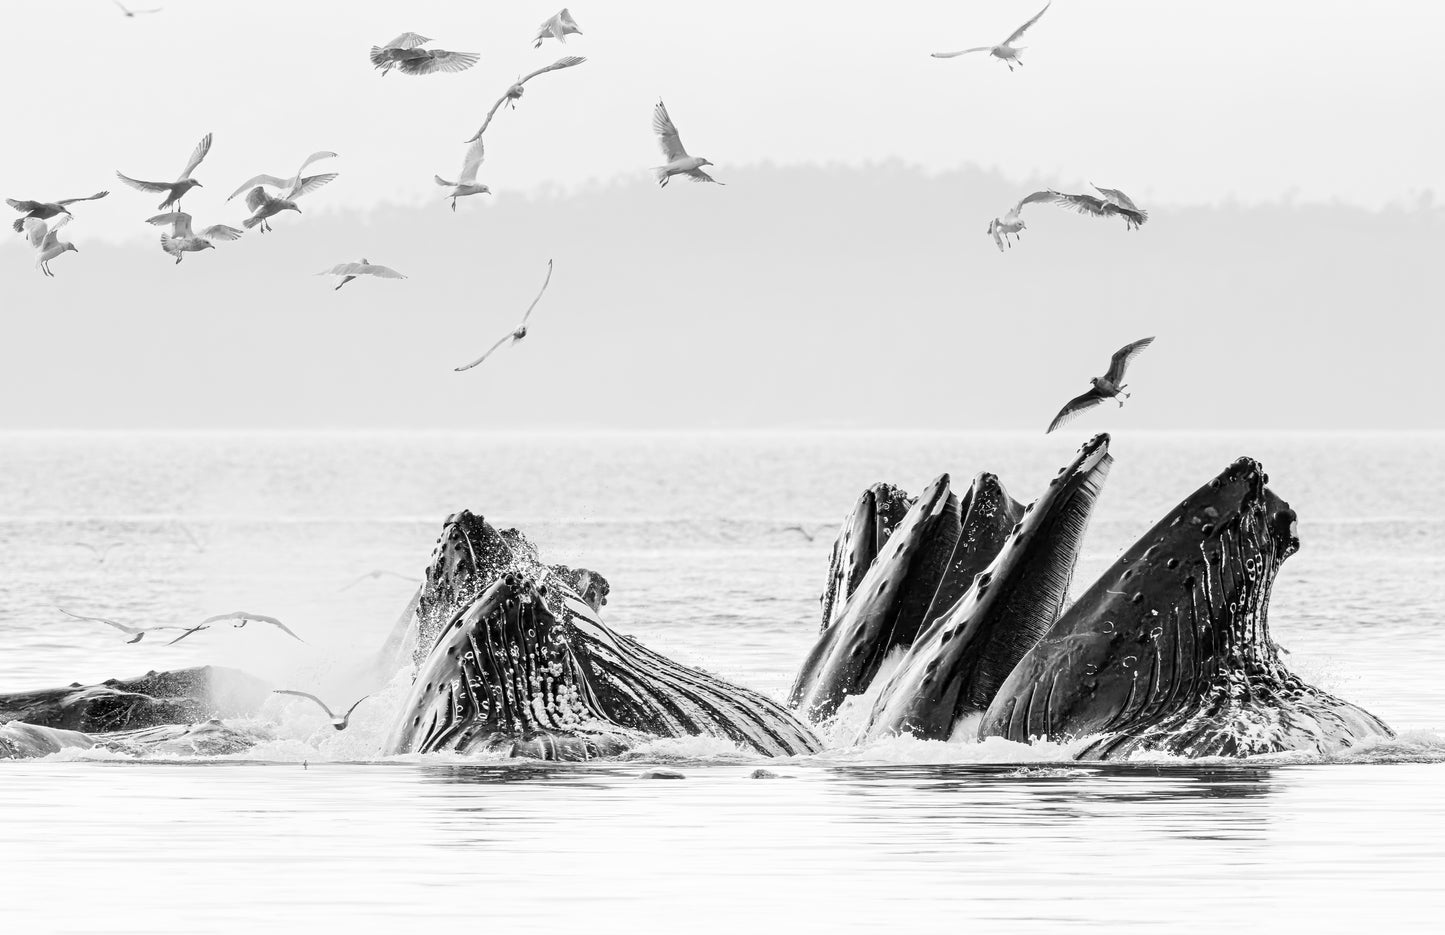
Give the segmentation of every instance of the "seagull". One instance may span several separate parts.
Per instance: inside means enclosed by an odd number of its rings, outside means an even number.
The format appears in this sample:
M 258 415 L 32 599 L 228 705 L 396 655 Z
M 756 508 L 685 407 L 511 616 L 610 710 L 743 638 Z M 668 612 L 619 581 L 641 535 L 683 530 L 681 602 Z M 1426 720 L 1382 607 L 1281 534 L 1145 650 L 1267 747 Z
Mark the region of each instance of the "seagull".
M 386 266 L 370 264 L 364 256 L 359 263 L 343 263 L 321 272 L 316 275 L 335 275 L 343 277 L 333 291 L 339 290 L 344 285 L 362 275 L 369 275 L 389 279 L 406 279 L 406 276 Z
M 175 626 L 133 627 L 109 618 L 80 615 L 56 607 L 61 613 L 76 619 L 103 623 L 120 630 L 124 633 L 133 635 L 134 637 L 124 642 L 132 644 L 140 642 L 148 632 L 163 630 L 179 630 L 187 628 Z
M 518 78 L 488 112 L 479 130 L 466 142 L 473 142 L 479 140 L 494 116 L 503 105 L 509 103 L 514 107 L 516 101 L 522 97 L 524 84 L 533 78 L 551 71 L 572 67 L 586 61 L 586 57 L 576 56 L 566 56 L 549 65 L 538 69 L 524 76 Z
M 75 545 L 86 549 L 92 552 L 95 557 L 97 564 L 103 564 L 108 556 L 109 552 L 125 543 L 119 542 L 114 542 L 108 543 L 102 547 L 88 542 L 80 541 L 76 541 Z
M 452 211 L 456 211 L 456 202 L 458 198 L 476 194 L 490 194 L 490 189 L 487 185 L 476 182 L 476 176 L 484 157 L 484 142 L 479 132 L 467 149 L 458 179 L 454 182 L 446 180 L 438 175 L 433 176 L 435 181 L 439 186 L 453 189 L 444 197 L 450 197 Z
M 174 204 L 178 205 L 181 198 L 194 187 L 202 187 L 200 182 L 190 177 L 192 173 L 206 156 L 212 144 L 212 134 L 208 133 L 197 145 L 178 180 L 170 183 L 141 181 L 130 178 L 117 171 L 117 177 L 134 188 L 143 191 L 167 193 L 167 197 L 159 204 L 158 209 L 163 211 Z
M 36 268 L 49 277 L 55 276 L 49 267 L 51 261 L 69 251 L 79 252 L 74 243 L 60 241 L 56 232 L 70 220 L 68 214 L 50 227 L 45 221 L 35 218 L 23 218 L 23 226 L 29 242 L 37 251 Z
M 583 34 L 567 8 L 563 8 L 560 12 L 551 17 L 540 26 L 534 40 L 534 48 L 540 48 L 544 40 L 548 38 L 554 38 L 563 43 L 567 34 Z
M 659 138 L 661 149 L 668 161 L 666 165 L 654 168 L 659 186 L 666 187 L 671 176 L 686 175 L 694 181 L 718 183 L 700 167 L 714 165 L 708 159 L 688 155 L 681 141 L 678 132 L 663 103 L 660 99 L 654 110 L 652 125 Z
M 1106 399 L 1122 397 L 1127 398 L 1132 394 L 1124 392 L 1125 386 L 1122 382 L 1129 362 L 1155 340 L 1152 336 L 1128 344 L 1114 353 L 1108 370 L 1104 376 L 1091 378 L 1091 389 L 1069 401 L 1054 418 L 1045 433 L 1050 433 L 1079 413 L 1100 403 Z M 1123 407 L 1123 399 L 1118 399 L 1119 406 Z
M 438 72 L 458 72 L 466 70 L 476 64 L 480 57 L 478 53 L 463 53 L 437 49 L 429 50 L 419 47 L 433 40 L 407 31 L 383 46 L 371 48 L 370 60 L 384 75 L 395 66 L 404 74 L 417 75 Z
M 1067 194 L 1051 190 L 1035 191 L 1024 197 L 1003 217 L 991 220 L 986 232 L 992 236 L 1001 253 L 1012 234 L 1015 238 L 1027 226 L 1020 216 L 1021 211 L 1027 204 L 1040 203 L 1054 204 L 1072 208 L 1080 213 L 1099 217 L 1117 215 L 1124 217 L 1127 225 L 1136 227 L 1144 222 L 1147 216 L 1136 208 L 1128 208 L 1085 194 Z
M 243 611 L 237 611 L 206 618 L 194 627 L 182 628 L 186 631 L 180 636 L 170 641 L 167 645 L 175 643 L 197 632 L 208 629 L 215 623 L 227 620 L 235 620 L 234 628 L 242 628 L 249 622 L 258 622 L 267 623 L 277 627 L 288 635 L 301 642 L 306 642 L 275 617 Z
M 147 219 L 147 223 L 159 226 L 172 225 L 171 234 L 162 233 L 161 240 L 163 251 L 176 258 L 176 265 L 182 261 L 184 252 L 196 252 L 214 248 L 214 241 L 234 241 L 242 236 L 243 231 L 223 224 L 213 225 L 204 229 L 198 235 L 193 231 L 191 214 L 177 211 L 157 215 Z
M 291 690 L 279 690 L 273 690 L 273 693 L 305 698 L 314 702 L 324 710 L 329 718 L 334 729 L 338 731 L 345 730 L 349 723 L 349 718 L 351 714 L 360 703 L 370 697 L 369 695 L 364 696 L 353 704 L 345 713 L 339 717 L 319 698 L 309 693 Z
M 139 9 L 131 10 L 117 0 L 112 0 L 126 18 L 133 18 L 139 15 L 150 14 L 159 12 L 164 8 L 157 8 Z
M 549 259 L 546 277 L 540 290 L 524 314 L 521 322 L 517 328 L 499 340 L 480 357 L 469 363 L 455 368 L 455 371 L 460 372 L 476 367 L 486 360 L 489 356 L 509 340 L 515 343 L 526 337 L 527 333 L 526 323 L 533 310 L 548 286 L 553 269 L 553 261 Z
M 175 524 L 184 534 L 189 540 L 198 553 L 204 553 L 206 550 L 205 546 L 200 540 L 193 530 L 186 524 L 177 520 Z
M 108 195 L 109 191 L 101 191 L 90 196 L 66 199 L 49 203 L 25 200 L 6 199 L 7 205 L 24 215 L 14 221 L 13 228 L 17 233 L 22 232 L 26 218 L 48 219 L 60 214 L 72 216 L 67 206 L 74 203 L 101 199 Z
M 1123 192 L 1116 189 L 1102 188 L 1092 183 L 1089 184 L 1098 191 L 1106 203 L 1115 207 L 1125 219 L 1126 229 L 1136 229 L 1148 219 L 1148 212 L 1141 209 Z
M 986 52 L 1002 61 L 1013 71 L 1015 65 L 1022 67 L 1020 54 L 1024 47 L 1019 47 L 1012 45 L 1030 28 L 1038 21 L 1051 5 L 1050 0 L 1043 9 L 1011 34 L 1008 38 L 998 45 L 975 47 L 953 52 L 932 52 L 932 58 L 951 58 L 975 52 Z
M 339 590 L 343 591 L 347 590 L 368 579 L 375 580 L 385 576 L 391 577 L 414 583 L 421 583 L 421 579 L 419 579 L 384 569 L 376 569 L 363 574 Z
M 782 528 L 782 532 L 795 531 L 799 533 L 809 542 L 815 541 L 816 536 L 800 523 Z
M 321 151 L 312 154 L 305 159 L 293 177 L 287 179 L 265 174 L 258 175 L 241 184 L 226 200 L 231 201 L 243 192 L 250 190 L 257 186 L 270 186 L 286 193 L 281 197 L 293 200 L 326 184 L 337 177 L 337 173 L 326 173 L 305 177 L 301 173 L 315 161 L 337 157 L 337 152 Z

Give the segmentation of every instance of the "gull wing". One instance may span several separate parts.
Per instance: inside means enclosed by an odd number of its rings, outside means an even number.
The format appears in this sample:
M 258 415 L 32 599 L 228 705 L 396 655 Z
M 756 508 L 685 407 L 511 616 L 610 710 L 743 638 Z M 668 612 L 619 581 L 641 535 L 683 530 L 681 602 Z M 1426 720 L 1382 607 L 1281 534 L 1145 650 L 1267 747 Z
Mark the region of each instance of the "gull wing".
M 1112 355 L 1110 366 L 1104 378 L 1116 384 L 1123 380 L 1128 364 L 1156 339 L 1152 336 L 1131 343 L 1121 348 Z
M 76 614 L 57 607 L 61 613 L 76 619 L 107 624 L 127 634 L 133 634 L 145 632 L 143 628 L 130 626 L 108 618 Z M 175 629 L 169 628 L 157 627 L 152 629 Z
M 1050 433 L 1075 417 L 1080 413 L 1089 409 L 1103 401 L 1104 396 L 1092 387 L 1090 390 L 1070 400 L 1059 412 L 1054 418 L 1047 429 L 1046 434 Z
M 230 201 L 243 192 L 248 191 L 258 186 L 270 186 L 280 189 L 288 185 L 292 180 L 284 179 L 268 174 L 262 174 L 249 179 L 236 189 L 226 200 Z
M 208 133 L 197 145 L 183 171 L 179 177 L 178 181 L 187 180 L 208 153 L 212 143 L 212 134 Z
M 1097 217 L 1101 217 L 1109 213 L 1110 206 L 1100 199 L 1086 194 L 1071 194 L 1055 192 L 1051 192 L 1051 202 L 1072 209 L 1079 213 Z
M 27 213 L 31 212 L 42 206 L 42 203 L 31 200 L 20 201 L 7 198 L 5 203 L 18 212 Z M 64 204 L 67 202 L 61 202 L 58 204 Z
M 273 693 L 286 695 L 309 699 L 323 709 L 328 717 L 335 719 L 337 717 L 325 703 L 316 696 L 309 693 L 299 691 L 276 689 Z
M 549 65 L 543 67 L 529 73 L 516 83 L 521 85 L 539 75 L 552 71 L 572 67 L 587 61 L 584 56 L 566 56 Z
M 459 184 L 475 183 L 478 171 L 485 157 L 483 138 L 479 134 L 466 151 L 459 178 Z
M 89 196 L 66 199 L 55 203 L 64 206 L 74 203 L 86 201 L 97 200 L 105 197 L 109 194 L 108 190 L 98 192 Z
M 997 246 L 1000 252 L 1004 252 L 1005 248 L 1004 242 L 997 219 L 990 223 L 986 232 L 991 235 Z
M 237 611 L 218 615 L 207 618 L 201 622 L 200 626 L 204 627 L 210 624 L 227 620 L 234 620 L 239 621 L 238 625 L 243 626 L 248 622 L 263 622 L 277 627 L 281 630 L 299 641 L 306 642 L 277 618 L 267 615 L 243 611 Z
M 26 238 L 33 248 L 40 249 L 48 233 L 48 226 L 45 221 L 37 218 L 26 217 L 23 226 Z
M 667 160 L 670 162 L 689 157 L 682 143 L 677 129 L 671 119 L 661 99 L 654 108 L 652 124 L 654 132 L 658 134 L 662 151 Z
M 545 38 L 556 38 L 560 41 L 564 41 L 562 28 L 562 18 L 563 13 L 554 14 L 541 24 L 534 39 L 534 48 L 539 48 Z
M 168 641 L 166 645 L 172 645 L 190 636 L 197 632 L 208 629 L 205 625 L 198 625 L 193 627 L 185 628 L 185 631 L 179 636 L 172 640 Z
M 368 694 L 359 699 L 347 710 L 343 716 L 343 719 L 349 719 L 350 716 L 359 705 L 371 696 Z
M 701 169 L 696 169 L 683 173 L 695 182 L 707 182 L 722 185 L 727 184 L 719 182 Z
M 189 238 L 193 236 L 192 225 L 192 216 L 185 212 L 168 212 L 148 218 L 145 222 L 159 226 L 169 224 L 173 225 L 172 236 L 180 238 Z
M 116 174 L 118 178 L 135 189 L 143 191 L 159 193 L 164 192 L 170 192 L 174 183 L 142 181 L 128 177 L 117 171 Z
M 257 185 L 250 190 L 246 196 L 245 203 L 247 209 L 253 212 L 272 199 L 261 185 Z
M 1025 32 L 1035 24 L 1044 14 L 1051 5 L 1052 0 L 1049 0 L 1041 10 L 1036 15 L 1026 22 L 1016 30 L 1005 40 L 1004 45 L 1009 45 L 1023 36 Z
M 1061 197 L 1058 193 L 1052 190 L 1043 190 L 1031 193 L 1020 200 L 1012 210 L 1012 212 L 1016 217 L 1026 205 L 1034 203 L 1057 203 Z
M 547 288 L 553 271 L 553 260 L 549 259 L 548 264 L 548 268 L 544 282 L 537 295 L 527 309 L 521 321 L 521 325 L 525 325 L 530 315 Z
M 242 230 L 223 224 L 216 224 L 201 230 L 201 236 L 209 240 L 232 241 L 239 239 L 243 234 Z
M 467 364 L 454 368 L 458 372 L 471 369 L 481 364 L 494 352 L 514 336 L 509 332 L 507 335 L 500 339 L 485 352 L 482 356 Z
M 957 51 L 947 52 L 939 52 L 931 53 L 931 57 L 943 59 L 955 57 L 976 52 L 982 52 L 991 50 L 993 46 L 982 46 Z
M 353 276 L 361 273 L 368 268 L 367 264 L 351 262 L 336 265 L 327 270 L 321 271 L 316 275 L 322 275 Z
M 399 68 L 405 74 L 413 75 L 430 74 L 440 72 L 459 72 L 468 69 L 477 63 L 480 57 L 477 53 L 456 52 L 445 50 L 431 50 L 427 55 L 408 59 L 400 63 Z
M 338 176 L 338 173 L 324 173 L 303 178 L 287 193 L 287 197 L 292 200 L 312 192 L 327 184 Z
M 1119 207 L 1128 209 L 1143 214 L 1129 196 L 1120 190 L 1100 187 L 1090 183 L 1105 199 Z
M 404 279 L 408 277 L 395 270 L 385 266 L 373 264 L 357 264 L 359 268 L 357 272 L 361 274 L 366 274 L 375 276 L 379 278 L 394 279 Z
M 395 38 L 379 48 L 383 50 L 399 49 L 404 50 L 409 50 L 428 43 L 433 40 L 414 32 L 404 32 Z

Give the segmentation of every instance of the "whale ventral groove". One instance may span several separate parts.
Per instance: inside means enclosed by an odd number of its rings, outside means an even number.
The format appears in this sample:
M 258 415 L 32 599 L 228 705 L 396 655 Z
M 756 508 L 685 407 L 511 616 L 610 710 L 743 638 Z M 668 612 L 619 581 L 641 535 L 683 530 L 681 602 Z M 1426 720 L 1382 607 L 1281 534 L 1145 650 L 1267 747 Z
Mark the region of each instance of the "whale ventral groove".
M 1268 602 L 1281 563 L 1299 548 L 1295 512 L 1267 486 L 1268 478 L 1257 461 L 1242 457 L 1183 501 L 1129 548 L 1059 619 L 1019 663 L 992 702 L 979 727 L 979 736 L 1062 741 L 1090 738 L 1075 754 L 1083 759 L 1118 759 L 1146 750 L 1186 756 L 1244 756 L 1289 750 L 1325 753 L 1366 740 L 1394 736 L 1382 721 L 1360 708 L 1301 681 L 1283 665 L 1268 629 Z

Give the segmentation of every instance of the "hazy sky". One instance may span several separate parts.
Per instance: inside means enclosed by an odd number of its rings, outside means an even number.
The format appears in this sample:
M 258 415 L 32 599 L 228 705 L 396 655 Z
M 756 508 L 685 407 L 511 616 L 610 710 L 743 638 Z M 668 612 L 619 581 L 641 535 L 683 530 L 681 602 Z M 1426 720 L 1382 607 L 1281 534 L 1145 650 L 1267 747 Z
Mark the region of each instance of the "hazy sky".
M 1428 3 L 1057 2 L 1026 38 L 1025 67 L 1014 73 L 982 56 L 936 61 L 927 52 L 997 41 L 1039 9 L 1037 2 L 572 4 L 585 35 L 531 50 L 534 28 L 557 7 L 530 3 L 164 3 L 163 13 L 126 21 L 107 0 L 0 0 L 12 67 L 27 89 L 5 101 L 11 144 L 0 150 L 0 195 L 50 199 L 112 189 L 108 200 L 81 205 L 66 235 L 80 245 L 43 280 L 19 238 L 0 241 L 7 337 L 0 349 L 0 427 L 437 427 L 885 425 L 1038 428 L 1128 339 L 1157 332 L 1161 340 L 1140 362 L 1131 407 L 1085 427 L 1252 428 L 1439 427 L 1440 260 L 1445 221 L 1429 200 L 1445 180 L 1445 69 L 1437 63 L 1445 9 Z M 216 139 L 186 206 L 203 225 L 245 216 L 225 195 L 255 172 L 288 174 L 307 152 L 332 148 L 340 179 L 303 201 L 307 213 L 174 267 L 145 223 L 160 197 L 124 188 L 112 173 L 172 179 L 205 131 Z M 1032 186 L 1081 187 L 1089 180 L 1126 189 L 1154 212 L 1143 232 L 1042 208 L 1017 248 L 1000 257 L 983 229 Z M 495 119 L 481 176 L 496 191 L 448 212 L 430 176 L 455 174 L 468 134 L 514 76 L 569 52 L 590 61 L 531 83 L 519 108 Z M 465 74 L 381 78 L 365 59 L 368 48 L 408 29 L 484 58 Z M 689 148 L 712 159 L 724 187 L 677 184 L 658 192 L 644 170 L 660 161 L 648 117 L 664 96 Z M 477 372 L 451 373 L 509 327 L 536 289 L 549 256 L 558 270 L 527 342 Z M 359 282 L 334 295 L 314 271 L 363 254 L 411 274 L 408 282 Z

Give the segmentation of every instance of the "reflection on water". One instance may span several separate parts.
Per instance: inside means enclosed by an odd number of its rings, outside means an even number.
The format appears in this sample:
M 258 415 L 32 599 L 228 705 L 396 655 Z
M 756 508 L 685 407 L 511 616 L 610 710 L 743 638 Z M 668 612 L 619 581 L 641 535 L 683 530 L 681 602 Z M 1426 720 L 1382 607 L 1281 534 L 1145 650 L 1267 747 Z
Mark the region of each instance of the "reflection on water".
M 1437 862 L 1445 857 L 1445 802 L 1438 794 L 1438 768 L 1425 765 L 1241 768 L 916 766 L 777 764 L 778 780 L 750 780 L 751 765 L 689 765 L 683 782 L 641 780 L 641 765 L 216 764 L 209 768 L 151 763 L 42 762 L 6 765 L 0 828 L 10 931 L 213 932 L 260 926 L 283 930 L 413 931 L 428 920 L 471 920 L 491 931 L 851 931 L 956 929 L 1009 921 L 1015 930 L 1154 929 L 1216 931 L 1220 926 L 1323 931 L 1389 919 L 1394 926 L 1428 923 L 1442 908 Z

